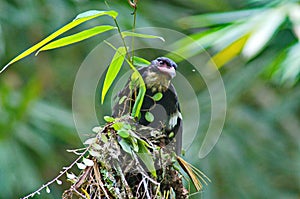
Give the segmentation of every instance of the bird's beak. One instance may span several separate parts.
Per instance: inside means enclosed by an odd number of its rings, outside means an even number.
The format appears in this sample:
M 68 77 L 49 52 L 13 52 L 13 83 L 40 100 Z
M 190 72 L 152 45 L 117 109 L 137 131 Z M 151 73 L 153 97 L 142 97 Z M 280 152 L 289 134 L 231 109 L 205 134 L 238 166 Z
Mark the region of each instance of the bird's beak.
M 157 67 L 160 72 L 161 70 L 161 72 L 166 74 L 171 78 L 169 79 L 173 79 L 176 75 L 176 72 L 174 67 L 170 67 L 165 64 L 161 65 L 160 65 Z

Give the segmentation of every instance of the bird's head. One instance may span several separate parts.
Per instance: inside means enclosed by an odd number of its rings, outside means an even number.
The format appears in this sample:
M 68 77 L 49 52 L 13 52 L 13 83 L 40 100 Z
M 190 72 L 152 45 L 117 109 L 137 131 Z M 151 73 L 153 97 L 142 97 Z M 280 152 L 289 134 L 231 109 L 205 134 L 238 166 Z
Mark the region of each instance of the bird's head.
M 153 66 L 161 73 L 168 76 L 170 78 L 168 79 L 173 79 L 176 75 L 177 64 L 175 62 L 168 58 L 164 57 L 158 57 L 158 58 L 152 61 L 151 64 Z

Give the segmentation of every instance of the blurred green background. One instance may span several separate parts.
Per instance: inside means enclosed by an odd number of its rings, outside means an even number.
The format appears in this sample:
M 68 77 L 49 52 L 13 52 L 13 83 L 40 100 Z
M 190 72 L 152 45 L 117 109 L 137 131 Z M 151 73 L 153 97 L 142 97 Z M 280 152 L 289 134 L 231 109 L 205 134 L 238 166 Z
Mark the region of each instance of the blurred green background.
M 226 89 L 228 106 L 225 127 L 218 143 L 211 153 L 203 159 L 197 159 L 200 144 L 202 140 L 201 132 L 186 155 L 186 159 L 207 174 L 212 181 L 204 190 L 192 198 L 267 198 L 300 199 L 300 86 L 298 82 L 300 69 L 300 3 L 295 0 L 213 0 L 209 1 L 195 0 L 182 1 L 178 0 L 140 0 L 136 27 L 153 26 L 169 28 L 189 35 L 200 43 L 209 52 L 220 69 Z M 91 50 L 108 35 L 102 35 L 69 47 L 42 53 L 38 57 L 31 56 L 15 64 L 0 76 L 0 198 L 19 198 L 35 190 L 41 185 L 56 176 L 62 167 L 71 163 L 75 156 L 66 152 L 66 149 L 81 148 L 82 144 L 75 130 L 71 111 L 73 82 L 77 71 L 82 61 Z M 90 9 L 107 10 L 105 1 L 79 0 L 1 0 L 0 5 L 0 65 L 3 66 L 19 53 L 31 46 L 52 32 L 73 19 L 77 14 Z M 119 12 L 118 21 L 123 30 L 130 29 L 132 25 L 131 9 L 125 0 L 106 1 L 111 8 Z M 69 184 L 64 181 L 64 185 L 51 185 L 51 194 L 46 194 L 44 190 L 38 198 L 60 198 L 63 188 Z M 201 113 L 201 129 L 205 129 L 210 117 L 209 109 L 204 108 Z M 109 18 L 104 18 L 97 21 L 91 21 L 89 25 L 104 23 Z M 199 84 L 198 94 L 200 99 L 203 95 L 204 89 Z M 182 46 L 189 50 L 189 44 L 183 41 Z M 192 48 L 192 54 L 201 53 Z M 83 25 L 77 31 L 87 26 Z

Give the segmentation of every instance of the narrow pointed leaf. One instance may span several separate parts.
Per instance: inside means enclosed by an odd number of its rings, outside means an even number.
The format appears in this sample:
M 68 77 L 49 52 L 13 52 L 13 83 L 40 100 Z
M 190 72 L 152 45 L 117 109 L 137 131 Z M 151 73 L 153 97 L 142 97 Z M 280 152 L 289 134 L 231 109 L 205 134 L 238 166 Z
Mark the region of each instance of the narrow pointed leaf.
M 108 91 L 114 80 L 119 72 L 124 61 L 126 52 L 126 48 L 125 47 L 122 47 L 118 48 L 113 58 L 106 74 L 102 90 L 101 100 L 102 105 L 103 104 L 105 97 Z
M 125 59 L 128 64 L 133 71 L 133 76 L 134 74 L 137 78 L 138 76 L 139 92 L 134 104 L 131 115 L 133 117 L 138 118 L 140 114 L 140 110 L 142 106 L 144 97 L 146 92 L 146 87 L 143 79 L 141 75 L 131 62 L 127 59 Z M 117 50 L 112 44 L 106 41 L 104 41 L 105 43 L 114 49 Z
M 140 57 L 134 56 L 133 58 L 132 56 L 133 64 L 133 65 L 142 67 L 147 66 L 151 65 L 150 64 L 150 62 L 149 61 L 145 59 Z
M 261 7 L 260 9 L 241 10 L 237 11 L 230 12 L 212 13 L 198 15 L 185 17 L 178 20 L 177 22 L 181 27 L 186 29 L 195 28 L 200 28 L 212 26 L 216 26 L 217 25 L 231 23 L 237 20 L 241 20 L 247 18 L 248 18 L 262 11 Z
M 154 165 L 154 161 L 152 156 L 151 155 L 151 154 L 148 149 L 144 144 L 143 142 L 139 141 L 138 142 L 139 150 L 137 154 L 139 158 L 140 158 L 147 168 L 152 175 L 153 177 L 157 177 L 156 170 Z
M 132 110 L 132 114 L 131 115 L 136 118 L 137 117 L 139 116 L 141 107 L 142 107 L 143 102 L 146 91 L 145 83 L 144 83 L 143 79 L 138 71 L 135 71 L 136 74 L 137 72 L 139 76 L 138 81 L 139 79 L 139 90 L 138 95 L 136 99 Z
M 129 36 L 132 37 L 146 38 L 153 39 L 159 39 L 163 41 L 165 41 L 163 37 L 152 35 L 138 33 L 125 31 L 121 33 L 124 38 Z
M 248 34 L 246 35 L 245 35 L 240 38 L 225 48 L 212 57 L 212 61 L 215 63 L 218 68 L 220 68 L 225 64 L 231 60 L 239 54 L 242 50 L 249 36 Z
M 265 45 L 269 42 L 272 37 L 276 32 L 279 27 L 283 22 L 285 19 L 285 14 L 283 10 L 279 9 L 274 9 L 263 13 L 263 17 L 259 16 L 257 16 L 257 23 L 254 28 L 250 37 L 247 41 L 244 48 L 242 52 L 244 56 L 250 59 L 251 58 L 255 56 L 264 49 Z
M 128 138 L 130 134 L 129 135 L 128 131 L 124 130 L 121 130 L 117 132 L 118 135 L 123 138 Z
M 71 22 L 64 26 L 47 37 L 38 43 L 23 52 L 19 55 L 13 59 L 6 65 L 1 69 L 0 73 L 2 73 L 7 67 L 25 57 L 36 51 L 42 47 L 46 44 L 54 39 L 60 35 L 73 28 L 89 20 L 105 15 L 111 16 L 112 18 L 116 18 L 117 14 L 117 12 L 113 11 L 98 11 L 94 10 L 92 11 L 88 11 L 80 14 Z
M 40 49 L 38 50 L 37 54 L 41 51 L 43 51 L 57 48 L 65 46 L 85 40 L 89 38 L 97 35 L 108 31 L 114 29 L 116 29 L 117 28 L 112 26 L 106 25 L 102 26 L 97 26 L 87 30 L 62 38 L 52 42 L 46 45 Z
M 113 10 L 107 11 L 91 10 L 78 14 L 75 18 L 74 21 L 79 19 L 93 17 L 93 18 L 95 17 L 104 16 L 102 15 L 107 15 L 115 19 L 116 19 L 116 18 L 118 14 L 117 12 Z

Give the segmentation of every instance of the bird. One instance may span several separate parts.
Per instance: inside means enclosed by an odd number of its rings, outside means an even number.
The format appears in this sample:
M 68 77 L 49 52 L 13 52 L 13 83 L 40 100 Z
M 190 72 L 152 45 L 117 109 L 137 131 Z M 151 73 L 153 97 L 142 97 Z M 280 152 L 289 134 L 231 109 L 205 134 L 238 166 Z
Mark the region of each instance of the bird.
M 150 62 L 150 65 L 139 68 L 138 70 L 145 84 L 146 90 L 140 112 L 140 116 L 138 119 L 138 123 L 142 125 L 147 126 L 161 130 L 169 140 L 167 144 L 172 143 L 174 146 L 176 155 L 180 155 L 182 147 L 182 134 L 183 128 L 182 115 L 176 90 L 171 81 L 176 76 L 177 64 L 169 58 L 165 57 L 159 57 Z M 120 117 L 131 112 L 136 98 L 137 92 L 133 92 L 132 81 L 130 77 L 123 89 L 119 91 L 115 98 L 120 100 L 114 104 L 112 116 L 115 117 Z

